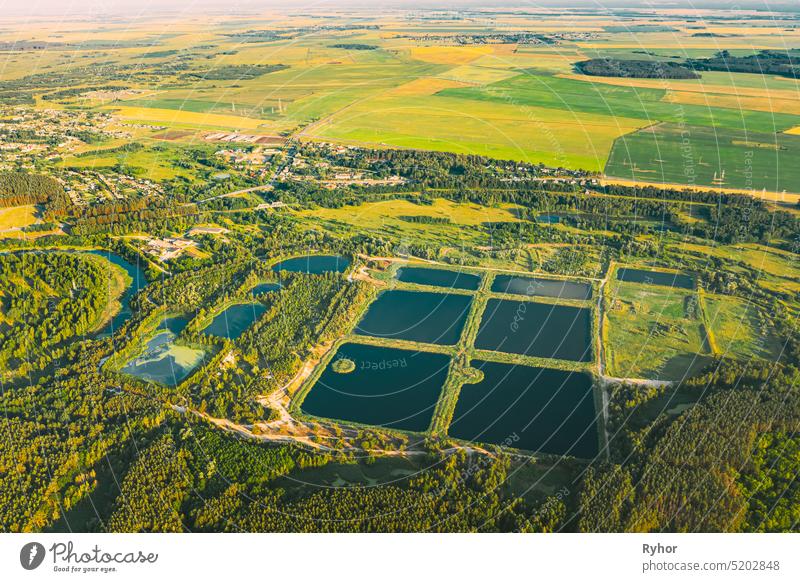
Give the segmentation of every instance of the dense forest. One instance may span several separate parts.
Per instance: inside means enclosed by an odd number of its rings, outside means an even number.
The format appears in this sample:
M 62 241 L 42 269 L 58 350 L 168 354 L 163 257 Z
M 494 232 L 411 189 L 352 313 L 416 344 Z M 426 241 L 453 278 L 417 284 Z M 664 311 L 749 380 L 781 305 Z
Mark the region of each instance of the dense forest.
M 797 61 L 797 56 L 788 51 L 762 50 L 755 54 L 743 56 L 733 55 L 728 50 L 723 50 L 708 58 L 691 58 L 683 62 L 648 60 L 636 60 L 605 58 L 597 58 L 579 62 L 574 65 L 576 72 L 586 75 L 631 78 L 696 79 L 700 78 L 698 71 L 719 71 L 768 75 L 775 75 L 797 79 L 800 74 L 800 66 Z
M 660 416 L 655 422 L 637 430 L 622 420 L 614 437 L 627 443 L 621 447 L 617 444 L 619 464 L 590 470 L 584 481 L 580 497 L 580 530 L 585 531 L 786 531 L 799 528 L 796 483 L 787 474 L 796 476 L 800 468 L 800 458 L 796 454 L 785 457 L 780 465 L 765 463 L 765 459 L 775 458 L 781 450 L 792 451 L 796 444 L 789 435 L 796 435 L 800 425 L 800 401 L 797 397 L 800 375 L 797 368 L 765 363 L 740 364 L 725 362 L 688 382 L 688 388 L 697 392 L 700 402 L 678 417 Z M 636 406 L 628 404 L 619 408 L 622 414 Z M 641 398 L 629 391 L 626 398 Z M 765 512 L 765 504 L 772 502 L 771 507 Z
M 576 72 L 592 76 L 600 76 L 630 78 L 692 79 L 697 79 L 701 76 L 691 68 L 679 63 L 668 61 L 615 59 L 609 58 L 594 58 L 574 64 Z
M 40 174 L 32 174 L 24 172 L 2 172 L 0 176 L 0 208 L 33 204 L 46 204 L 51 209 L 64 208 L 70 203 L 62 184 L 52 177 Z
M 0 360 L 0 371 L 6 379 L 21 375 L 37 375 L 40 370 L 63 357 L 68 341 L 85 336 L 96 329 L 113 298 L 113 280 L 125 277 L 122 273 L 112 273 L 112 267 L 98 257 L 73 253 L 41 253 L 24 252 L 0 254 Z M 116 293 L 121 292 L 121 282 Z
M 800 77 L 800 63 L 798 63 L 799 54 L 794 54 L 790 51 L 764 50 L 752 55 L 742 56 L 734 56 L 726 49 L 709 58 L 687 60 L 687 66 L 697 70 L 719 71 L 749 73 L 781 76 L 795 79 Z

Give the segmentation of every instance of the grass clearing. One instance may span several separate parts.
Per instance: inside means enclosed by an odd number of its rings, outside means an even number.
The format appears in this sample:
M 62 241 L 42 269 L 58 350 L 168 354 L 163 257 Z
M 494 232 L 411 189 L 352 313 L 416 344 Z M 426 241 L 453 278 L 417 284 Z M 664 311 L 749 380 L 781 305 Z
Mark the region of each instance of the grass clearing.
M 737 297 L 710 294 L 705 297 L 706 320 L 709 324 L 717 347 L 723 357 L 742 360 L 748 360 L 752 358 L 761 358 L 775 361 L 780 354 L 781 346 L 761 317 L 757 306 Z
M 680 380 L 685 376 L 699 370 L 710 361 L 710 353 L 706 345 L 706 337 L 695 292 L 675 288 L 624 282 L 615 279 L 609 282 L 607 291 L 604 329 L 605 355 L 609 374 L 614 377 L 631 378 L 651 378 L 663 380 Z
M 26 227 L 35 223 L 37 219 L 36 215 L 37 213 L 35 205 L 26 205 L 4 208 L 0 208 L 0 234 L 4 231 L 12 231 Z
M 514 212 L 516 205 L 507 204 L 492 208 L 470 203 L 457 203 L 437 197 L 431 205 L 419 204 L 406 200 L 391 200 L 365 203 L 358 206 L 347 206 L 339 208 L 320 208 L 312 210 L 303 210 L 297 214 L 302 217 L 311 216 L 324 220 L 333 220 L 368 228 L 380 228 L 394 223 L 412 228 L 418 225 L 398 219 L 403 216 L 446 218 L 453 224 L 472 226 L 480 225 L 486 222 L 515 222 L 519 220 Z M 425 229 L 437 225 L 421 224 L 421 228 Z

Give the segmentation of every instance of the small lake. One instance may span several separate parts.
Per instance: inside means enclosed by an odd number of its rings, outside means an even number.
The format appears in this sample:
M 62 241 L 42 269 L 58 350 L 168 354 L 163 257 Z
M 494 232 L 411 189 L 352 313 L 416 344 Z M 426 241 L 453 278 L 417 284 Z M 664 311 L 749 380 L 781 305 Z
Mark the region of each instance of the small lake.
M 259 303 L 249 303 L 232 305 L 215 317 L 209 325 L 203 329 L 203 334 L 232 339 L 236 339 L 259 318 L 267 308 Z
M 257 284 L 251 289 L 251 293 L 253 297 L 275 291 L 279 291 L 282 287 L 281 283 L 265 282 Z
M 416 267 L 402 267 L 397 271 L 396 278 L 400 281 L 410 283 L 467 290 L 478 290 L 481 278 L 478 275 L 443 269 L 436 269 Z
M 203 360 L 205 354 L 203 350 L 175 344 L 174 340 L 188 322 L 182 318 L 166 318 L 160 323 L 158 333 L 148 340 L 143 352 L 138 356 L 129 361 L 120 371 L 140 379 L 170 386 L 175 386 L 185 379 Z
M 558 224 L 562 218 L 558 215 L 552 214 L 546 214 L 544 215 L 540 215 L 536 217 L 536 222 L 543 224 Z
M 412 431 L 426 431 L 430 424 L 434 409 L 447 376 L 450 359 L 447 355 L 354 344 L 343 344 L 301 404 L 302 411 L 315 416 Z M 333 362 L 345 357 L 355 363 L 355 369 L 348 373 L 337 373 L 332 368 Z
M 277 272 L 284 271 L 311 274 L 320 274 L 328 272 L 335 272 L 342 273 L 350 266 L 351 260 L 347 257 L 335 255 L 309 255 L 307 256 L 295 257 L 280 262 L 273 266 L 272 270 Z
M 592 294 L 592 288 L 590 284 L 582 282 L 547 279 L 509 275 L 496 275 L 491 286 L 492 292 L 532 296 L 540 296 L 581 300 L 591 299 Z
M 466 384 L 462 386 L 448 433 L 453 437 L 466 440 L 509 446 L 530 451 L 587 458 L 595 458 L 599 448 L 591 377 L 587 374 L 542 368 L 473 360 L 471 365 L 483 371 L 483 380 L 475 384 Z
M 591 362 L 591 309 L 522 301 L 489 299 L 483 315 L 474 346 L 479 349 L 506 352 L 541 357 L 583 362 Z
M 123 269 L 130 277 L 132 281 L 122 294 L 119 299 L 121 306 L 120 311 L 97 333 L 96 337 L 102 338 L 111 336 L 116 330 L 120 329 L 133 313 L 130 305 L 130 301 L 135 294 L 147 285 L 147 281 L 143 269 L 137 265 L 133 264 L 115 253 L 103 250 L 85 251 L 89 254 L 100 256 L 108 260 L 113 264 Z
M 472 297 L 465 295 L 397 290 L 383 291 L 370 306 L 355 330 L 357 334 L 446 345 L 452 345 L 458 342 L 471 305 Z
M 617 272 L 617 279 L 626 282 L 641 283 L 672 287 L 686 289 L 694 289 L 694 282 L 692 277 L 681 273 L 673 273 L 661 272 L 638 269 L 620 268 Z

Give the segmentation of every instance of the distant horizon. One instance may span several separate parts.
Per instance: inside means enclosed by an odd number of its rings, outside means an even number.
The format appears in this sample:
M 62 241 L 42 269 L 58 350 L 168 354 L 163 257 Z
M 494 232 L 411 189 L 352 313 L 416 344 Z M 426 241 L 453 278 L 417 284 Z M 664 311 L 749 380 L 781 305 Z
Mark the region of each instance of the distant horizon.
M 210 14 L 222 13 L 231 15 L 251 14 L 273 10 L 300 12 L 306 11 L 355 10 L 374 12 L 400 10 L 423 10 L 427 11 L 490 8 L 497 9 L 535 10 L 542 8 L 595 8 L 600 11 L 607 9 L 634 9 L 638 8 L 651 10 L 684 8 L 693 9 L 723 9 L 727 10 L 793 12 L 800 11 L 800 4 L 792 0 L 746 0 L 742 2 L 734 0 L 663 0 L 654 2 L 643 0 L 540 0 L 515 2 L 511 0 L 388 0 L 377 4 L 369 0 L 310 0 L 298 2 L 290 0 L 175 0 L 109 0 L 101 3 L 96 0 L 73 0 L 69 1 L 49 0 L 28 1 L 22 0 L 0 0 L 0 15 L 15 17 L 58 17 L 103 15 L 136 16 L 161 14 L 192 13 L 202 10 Z

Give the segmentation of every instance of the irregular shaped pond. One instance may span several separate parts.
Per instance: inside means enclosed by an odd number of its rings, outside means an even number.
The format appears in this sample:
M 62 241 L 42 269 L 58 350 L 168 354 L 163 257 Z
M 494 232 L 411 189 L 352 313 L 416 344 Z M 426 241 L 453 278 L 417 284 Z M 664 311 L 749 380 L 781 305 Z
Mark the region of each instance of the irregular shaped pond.
M 343 344 L 310 391 L 301 406 L 303 412 L 316 416 L 413 431 L 425 431 L 429 427 L 435 406 L 448 372 L 450 358 L 446 355 L 355 344 Z M 338 358 L 346 358 L 355 362 L 355 369 L 348 373 L 336 373 L 331 366 Z
M 351 262 L 348 257 L 333 255 L 310 255 L 306 256 L 296 257 L 279 262 L 271 268 L 277 272 L 283 271 L 296 272 L 310 274 L 319 274 L 327 272 L 344 272 L 349 266 Z
M 202 361 L 205 354 L 203 350 L 187 346 L 177 345 L 173 343 L 176 336 L 186 325 L 186 321 L 181 318 L 165 318 L 159 327 L 160 331 L 156 335 L 149 339 L 142 353 L 128 362 L 120 371 L 144 380 L 174 386 L 178 384 L 187 377 Z
M 232 305 L 215 317 L 212 321 L 203 331 L 204 334 L 231 339 L 236 339 L 249 327 L 250 327 L 267 308 L 259 303 L 249 303 Z
M 146 286 L 147 282 L 143 269 L 137 265 L 135 265 L 116 254 L 105 250 L 94 250 L 86 252 L 105 258 L 115 265 L 122 268 L 131 277 L 131 283 L 122 294 L 119 299 L 121 306 L 120 311 L 98 332 L 98 337 L 107 337 L 120 328 L 131 316 L 133 312 L 130 306 L 130 300 L 136 293 Z

